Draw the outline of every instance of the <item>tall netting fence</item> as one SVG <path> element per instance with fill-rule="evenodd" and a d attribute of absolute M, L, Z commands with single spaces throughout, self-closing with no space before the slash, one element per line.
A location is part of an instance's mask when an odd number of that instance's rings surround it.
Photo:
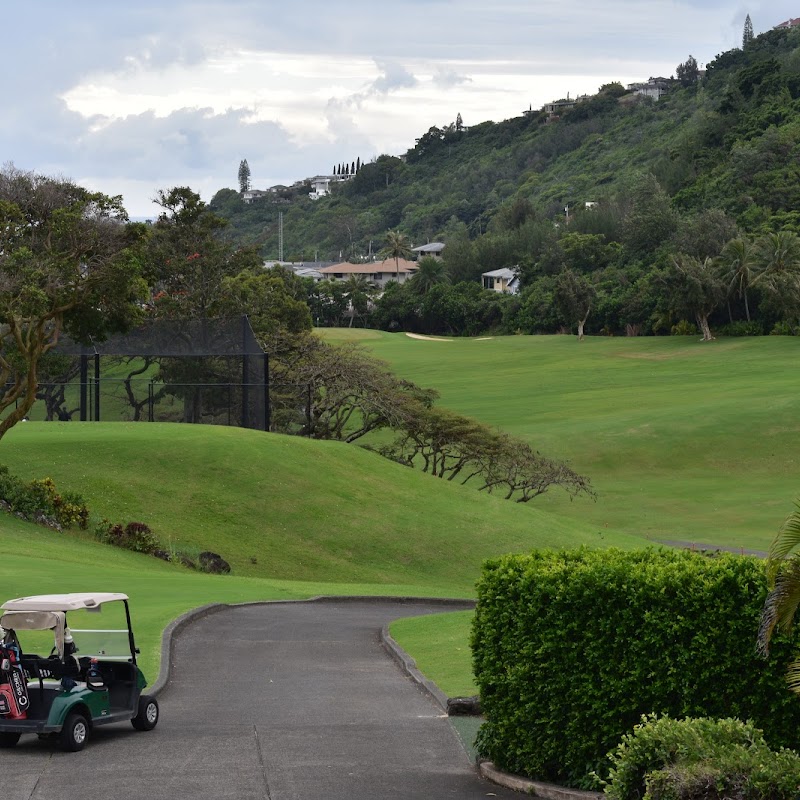
<path fill-rule="evenodd" d="M 233 320 L 152 320 L 127 334 L 114 336 L 105 341 L 84 345 L 63 337 L 49 362 L 48 370 L 39 382 L 39 401 L 31 412 L 31 419 L 117 421 L 161 421 L 231 425 L 262 430 L 274 429 L 273 416 L 297 418 L 292 427 L 302 430 L 307 414 L 307 389 L 301 386 L 269 387 L 269 355 L 261 348 L 246 317 Z"/>

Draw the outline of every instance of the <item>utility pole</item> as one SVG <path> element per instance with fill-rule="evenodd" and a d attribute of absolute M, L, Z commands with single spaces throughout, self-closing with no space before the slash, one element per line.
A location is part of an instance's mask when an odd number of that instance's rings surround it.
<path fill-rule="evenodd" d="M 279 262 L 283 262 L 284 258 L 284 246 L 283 223 L 283 212 L 279 212 L 279 249 L 278 258 Z"/>

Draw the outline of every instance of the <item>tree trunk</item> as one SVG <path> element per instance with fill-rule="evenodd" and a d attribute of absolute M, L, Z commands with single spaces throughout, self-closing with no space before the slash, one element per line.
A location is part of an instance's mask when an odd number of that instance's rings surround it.
<path fill-rule="evenodd" d="M 696 318 L 698 324 L 703 334 L 702 341 L 710 341 L 714 339 L 709 326 L 707 315 L 703 314 L 697 313 Z"/>
<path fill-rule="evenodd" d="M 743 292 L 747 322 L 751 322 L 747 292 L 746 287 Z"/>
<path fill-rule="evenodd" d="M 589 315 L 591 310 L 591 305 L 587 310 L 582 320 L 578 320 L 578 340 L 581 341 L 584 337 L 584 328 Z"/>

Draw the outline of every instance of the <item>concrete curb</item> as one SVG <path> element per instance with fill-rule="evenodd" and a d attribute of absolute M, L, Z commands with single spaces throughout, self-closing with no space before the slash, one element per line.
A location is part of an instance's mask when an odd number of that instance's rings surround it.
<path fill-rule="evenodd" d="M 429 695 L 446 715 L 448 696 L 444 693 L 431 681 L 427 678 L 417 669 L 415 660 L 392 638 L 389 632 L 389 626 L 385 625 L 381 631 L 381 642 L 384 648 L 404 673 L 417 683 L 420 688 Z"/>
<path fill-rule="evenodd" d="M 606 796 L 601 793 L 573 789 L 527 779 L 520 776 L 504 773 L 496 769 L 493 763 L 489 761 L 479 762 L 478 768 L 481 776 L 490 781 L 504 787 L 548 800 L 598 800 Z"/>
<path fill-rule="evenodd" d="M 444 598 L 371 596 L 316 596 L 308 599 L 296 600 L 254 601 L 231 604 L 215 603 L 193 609 L 173 620 L 163 631 L 161 646 L 161 666 L 156 681 L 148 690 L 149 695 L 159 695 L 167 685 L 171 674 L 175 638 L 181 630 L 196 621 L 229 608 L 253 606 L 319 602 L 326 603 L 386 601 L 404 603 L 425 603 L 466 610 L 475 607 L 475 601 Z M 503 787 L 533 795 L 549 800 L 598 800 L 605 796 L 599 793 L 577 790 L 531 780 L 497 770 L 492 762 L 484 761 L 478 764 L 479 774 L 486 779 Z M 448 697 L 417 669 L 415 660 L 392 638 L 387 625 L 382 628 L 380 639 L 384 648 L 401 669 L 424 690 L 442 710 L 444 714 L 448 713 Z"/>

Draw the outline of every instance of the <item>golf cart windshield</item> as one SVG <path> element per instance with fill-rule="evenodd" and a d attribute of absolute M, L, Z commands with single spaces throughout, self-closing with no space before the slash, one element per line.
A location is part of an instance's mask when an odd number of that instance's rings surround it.
<path fill-rule="evenodd" d="M 131 659 L 131 650 L 127 629 L 81 629 L 71 628 L 77 655 L 81 657 L 85 656 L 94 657 L 104 660 L 116 660 L 127 661 Z"/>
<path fill-rule="evenodd" d="M 84 594 L 48 595 L 20 598 L 4 603 L 2 620 L 6 621 L 5 629 L 26 632 L 21 643 L 24 651 L 48 654 L 49 649 L 63 659 L 65 655 L 65 630 L 69 638 L 69 654 L 81 657 L 94 657 L 104 660 L 136 661 L 126 595 L 102 593 L 92 595 Z M 49 643 L 46 647 L 42 636 L 45 632 L 49 634 Z"/>

